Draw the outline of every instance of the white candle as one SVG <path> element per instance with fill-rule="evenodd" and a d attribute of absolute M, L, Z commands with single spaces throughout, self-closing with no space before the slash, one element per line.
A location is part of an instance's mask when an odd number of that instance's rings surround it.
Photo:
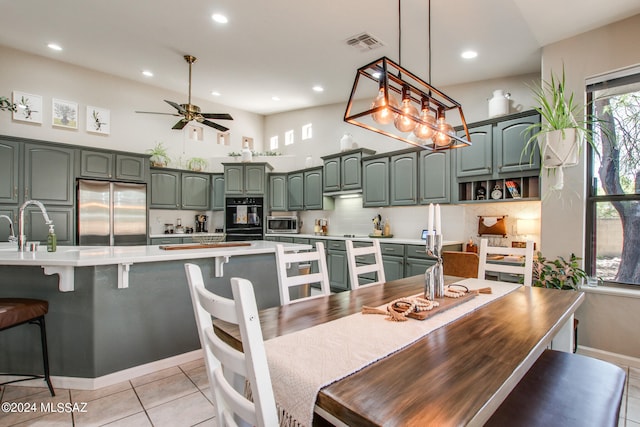
<path fill-rule="evenodd" d="M 435 208 L 435 234 L 437 235 L 441 235 L 441 213 L 440 206 L 438 203 Z"/>
<path fill-rule="evenodd" d="M 434 220 L 434 207 L 432 203 L 429 204 L 428 217 L 428 226 L 427 228 L 429 233 L 432 233 L 434 224 L 433 222 Z"/>

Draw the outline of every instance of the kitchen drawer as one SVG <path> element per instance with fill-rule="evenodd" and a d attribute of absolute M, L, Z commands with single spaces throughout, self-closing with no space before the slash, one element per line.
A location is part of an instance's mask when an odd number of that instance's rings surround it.
<path fill-rule="evenodd" d="M 300 244 L 309 244 L 309 240 L 308 238 L 304 238 L 294 237 L 293 239 L 293 243 Z"/>
<path fill-rule="evenodd" d="M 181 238 L 179 237 L 168 237 L 164 238 L 154 238 L 150 239 L 150 244 L 153 245 L 167 245 L 187 243 L 192 243 L 193 241 L 194 240 L 190 237 Z"/>
<path fill-rule="evenodd" d="M 407 258 L 412 258 L 427 259 L 426 249 L 426 245 L 406 245 L 406 254 Z"/>
<path fill-rule="evenodd" d="M 385 243 L 381 243 L 381 251 L 383 256 L 391 255 L 396 256 L 404 257 L 405 253 L 405 245 L 401 244 Z"/>
<path fill-rule="evenodd" d="M 288 243 L 293 243 L 294 239 L 293 237 L 279 237 L 279 241 L 281 242 Z"/>
<path fill-rule="evenodd" d="M 344 240 L 328 240 L 327 239 L 326 244 L 328 250 L 335 250 L 346 251 L 346 244 Z"/>

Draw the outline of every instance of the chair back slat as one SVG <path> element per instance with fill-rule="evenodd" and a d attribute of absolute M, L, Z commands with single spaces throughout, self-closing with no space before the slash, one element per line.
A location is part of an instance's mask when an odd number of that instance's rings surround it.
<path fill-rule="evenodd" d="M 371 246 L 354 247 L 352 240 L 346 240 L 347 260 L 349 273 L 349 277 L 351 289 L 358 289 L 359 287 L 376 285 L 385 283 L 386 279 L 384 272 L 384 268 L 379 241 L 374 239 Z M 373 282 L 365 284 L 360 284 L 360 276 L 366 274 L 376 272 L 376 277 Z M 357 257 L 364 257 L 364 256 L 373 255 L 375 263 L 358 265 Z"/>
<path fill-rule="evenodd" d="M 330 286 L 326 261 L 326 257 L 323 243 L 317 242 L 315 251 L 301 252 L 296 253 L 289 251 L 281 244 L 276 244 L 276 261 L 281 305 L 286 305 L 292 302 L 290 294 L 291 288 L 298 286 L 314 283 L 320 283 L 321 293 L 317 295 L 311 295 L 295 299 L 294 301 L 300 301 L 323 296 L 330 294 Z M 315 265 L 317 266 L 318 271 L 310 274 L 301 274 L 300 270 L 296 271 L 296 267 L 301 263 Z"/>
<path fill-rule="evenodd" d="M 500 273 L 500 272 L 523 275 L 523 284 L 527 286 L 532 286 L 533 266 L 533 261 L 534 241 L 527 241 L 525 248 L 514 248 L 489 246 L 488 239 L 481 239 L 478 272 L 478 278 L 484 279 L 487 271 Z M 521 265 L 508 265 L 497 263 L 492 263 L 488 257 L 490 254 L 503 255 L 514 255 L 523 257 Z"/>

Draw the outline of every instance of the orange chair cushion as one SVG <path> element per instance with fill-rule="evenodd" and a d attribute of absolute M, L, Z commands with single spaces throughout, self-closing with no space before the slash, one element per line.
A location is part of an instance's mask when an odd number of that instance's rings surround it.
<path fill-rule="evenodd" d="M 0 298 L 0 330 L 2 330 L 17 325 L 44 315 L 48 312 L 48 302 L 43 300 L 18 298 Z"/>

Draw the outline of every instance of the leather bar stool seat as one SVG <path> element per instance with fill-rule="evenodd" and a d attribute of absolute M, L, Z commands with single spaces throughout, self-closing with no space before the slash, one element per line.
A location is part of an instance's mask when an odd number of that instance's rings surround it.
<path fill-rule="evenodd" d="M 548 427 L 552 426 L 573 427 L 618 427 L 620 409 L 625 383 L 626 375 L 620 367 L 598 359 L 576 354 L 546 349 L 484 426 Z"/>
<path fill-rule="evenodd" d="M 0 298 L 0 331 L 19 326 L 27 323 L 32 324 L 37 324 L 40 328 L 44 371 L 44 375 L 21 374 L 10 374 L 27 377 L 5 382 L 0 384 L 1 385 L 38 378 L 43 378 L 46 382 L 52 396 L 56 396 L 50 379 L 46 336 L 45 317 L 48 311 L 48 302 L 43 300 L 20 298 Z"/>

